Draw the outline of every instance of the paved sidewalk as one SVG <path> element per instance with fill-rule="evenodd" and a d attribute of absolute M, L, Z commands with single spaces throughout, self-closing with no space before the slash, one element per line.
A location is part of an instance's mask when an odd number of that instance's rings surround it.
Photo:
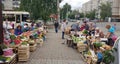
<path fill-rule="evenodd" d="M 34 52 L 30 53 L 31 55 L 30 54 L 30 59 L 26 62 L 20 62 L 17 64 L 85 64 L 81 58 L 79 53 L 75 50 L 66 46 L 65 44 L 60 44 L 65 41 L 61 39 L 61 32 L 57 33 L 56 34 L 52 28 L 47 35 L 47 39 L 44 44 L 43 47 L 37 48 L 38 49 Z"/>

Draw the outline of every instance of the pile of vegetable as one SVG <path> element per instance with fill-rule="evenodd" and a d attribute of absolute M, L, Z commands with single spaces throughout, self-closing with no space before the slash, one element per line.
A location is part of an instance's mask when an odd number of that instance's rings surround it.
<path fill-rule="evenodd" d="M 88 34 L 88 30 L 83 30 L 82 34 L 83 33 L 84 34 Z"/>
<path fill-rule="evenodd" d="M 0 56 L 0 61 L 6 62 L 4 61 L 10 61 L 12 59 L 9 57 Z"/>

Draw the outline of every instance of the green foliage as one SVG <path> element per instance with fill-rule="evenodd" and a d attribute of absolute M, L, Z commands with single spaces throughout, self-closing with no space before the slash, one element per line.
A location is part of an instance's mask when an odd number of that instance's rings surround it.
<path fill-rule="evenodd" d="M 4 62 L 5 61 L 10 61 L 12 59 L 10 57 L 0 56 L 0 60 Z"/>
<path fill-rule="evenodd" d="M 85 30 L 84 29 L 83 34 L 88 34 L 88 32 L 89 31 Z"/>
<path fill-rule="evenodd" d="M 91 19 L 95 19 L 95 15 L 96 11 L 94 10 L 92 11 L 91 11 L 86 14 L 86 17 Z"/>
<path fill-rule="evenodd" d="M 100 14 L 102 19 L 105 19 L 105 17 L 111 17 L 112 13 L 111 7 L 111 3 L 109 2 L 108 1 L 105 5 L 105 3 L 101 3 L 101 4 L 100 8 L 101 12 Z"/>
<path fill-rule="evenodd" d="M 84 13 L 80 13 L 80 18 L 84 18 Z"/>
<path fill-rule="evenodd" d="M 44 20 L 45 21 L 47 21 L 49 18 L 50 14 L 56 14 L 57 12 L 57 0 L 21 0 L 20 10 L 25 11 L 26 11 L 30 12 L 31 16 L 31 19 L 32 17 L 35 21 L 36 20 L 40 18 Z M 62 0 L 60 0 L 60 1 L 61 1 Z"/>
<path fill-rule="evenodd" d="M 102 43 L 93 43 L 94 47 L 98 49 L 102 46 Z"/>
<path fill-rule="evenodd" d="M 105 50 L 103 53 L 103 62 L 106 64 L 111 64 L 109 63 L 114 62 L 115 58 L 112 54 L 112 51 L 114 50 Z"/>
<path fill-rule="evenodd" d="M 84 17 L 84 13 L 80 13 L 79 11 L 73 10 L 73 12 L 72 10 L 68 16 L 70 19 L 76 19 L 75 16 L 76 15 L 80 15 L 79 19 L 80 18 L 83 18 Z"/>
<path fill-rule="evenodd" d="M 6 49 L 8 47 L 4 44 L 0 44 L 1 49 Z"/>
<path fill-rule="evenodd" d="M 14 35 L 10 35 L 10 38 L 13 40 L 17 39 L 16 38 L 16 36 Z"/>
<path fill-rule="evenodd" d="M 2 4 L 2 10 L 4 10 L 4 4 Z"/>
<path fill-rule="evenodd" d="M 27 42 L 22 42 L 22 45 L 27 45 Z"/>
<path fill-rule="evenodd" d="M 72 39 L 74 43 L 78 43 L 80 40 L 78 37 L 74 36 L 72 36 Z"/>
<path fill-rule="evenodd" d="M 67 2 L 63 7 L 62 9 L 61 7 L 60 14 L 61 17 L 59 18 L 64 19 L 65 19 L 67 15 L 67 13 L 71 11 L 71 7 Z"/>

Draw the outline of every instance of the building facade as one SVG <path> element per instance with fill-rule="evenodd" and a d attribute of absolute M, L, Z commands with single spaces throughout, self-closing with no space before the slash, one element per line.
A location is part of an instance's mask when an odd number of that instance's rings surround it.
<path fill-rule="evenodd" d="M 113 19 L 120 20 L 120 0 L 113 0 L 112 7 L 112 17 Z"/>
<path fill-rule="evenodd" d="M 100 3 L 106 3 L 107 1 L 111 1 L 109 0 L 91 0 L 87 2 L 82 5 L 82 12 L 85 13 L 89 12 L 93 10 L 97 10 L 100 5 Z"/>
<path fill-rule="evenodd" d="M 91 0 L 83 4 L 81 10 L 82 8 L 82 13 L 86 14 L 85 15 L 91 11 L 96 10 L 96 12 L 95 17 L 100 19 L 101 18 L 100 14 L 101 10 L 100 10 L 99 6 L 101 6 L 101 3 L 105 3 L 104 4 L 108 2 L 111 2 L 113 0 Z"/>
<path fill-rule="evenodd" d="M 15 8 L 19 8 L 20 6 L 20 0 L 2 0 L 2 4 L 4 5 L 4 10 L 14 10 Z"/>

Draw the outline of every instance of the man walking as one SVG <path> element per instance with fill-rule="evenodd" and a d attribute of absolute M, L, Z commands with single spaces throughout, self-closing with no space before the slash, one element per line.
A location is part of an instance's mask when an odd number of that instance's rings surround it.
<path fill-rule="evenodd" d="M 56 21 L 55 21 L 54 26 L 55 28 L 55 32 L 58 33 L 58 31 L 59 23 Z"/>

